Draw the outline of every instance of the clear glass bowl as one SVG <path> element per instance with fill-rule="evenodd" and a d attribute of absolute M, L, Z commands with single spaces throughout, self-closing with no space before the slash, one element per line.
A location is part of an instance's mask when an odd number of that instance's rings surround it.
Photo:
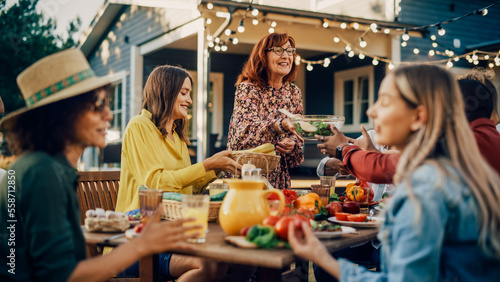
<path fill-rule="evenodd" d="M 345 116 L 335 115 L 303 115 L 292 119 L 297 133 L 307 140 L 316 140 L 314 137 L 315 135 L 330 136 L 334 134 L 326 127 L 330 124 L 336 126 L 338 130 L 341 130 L 344 124 L 345 120 Z"/>

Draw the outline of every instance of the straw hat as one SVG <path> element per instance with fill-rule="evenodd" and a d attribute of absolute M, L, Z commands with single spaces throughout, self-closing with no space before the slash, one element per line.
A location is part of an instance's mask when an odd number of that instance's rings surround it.
<path fill-rule="evenodd" d="M 26 106 L 7 115 L 0 120 L 0 128 L 9 130 L 12 125 L 12 121 L 20 115 L 34 109 L 72 97 L 79 95 L 103 86 L 110 83 L 114 80 L 112 76 L 96 77 L 86 58 L 80 49 L 68 49 L 63 51 L 50 55 L 39 60 L 19 74 L 17 78 L 17 83 L 25 100 Z"/>

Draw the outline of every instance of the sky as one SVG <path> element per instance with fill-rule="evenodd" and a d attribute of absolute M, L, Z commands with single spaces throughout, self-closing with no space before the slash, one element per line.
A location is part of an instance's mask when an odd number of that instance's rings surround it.
<path fill-rule="evenodd" d="M 57 22 L 57 28 L 56 32 L 61 35 L 66 35 L 66 30 L 72 20 L 79 16 L 81 20 L 81 26 L 80 30 L 76 35 L 76 39 L 78 39 L 80 35 L 88 26 L 104 2 L 104 0 L 39 0 L 37 7 L 38 10 L 43 12 L 46 16 L 55 18 Z M 18 1 L 16 0 L 6 0 L 6 6 L 8 7 Z"/>

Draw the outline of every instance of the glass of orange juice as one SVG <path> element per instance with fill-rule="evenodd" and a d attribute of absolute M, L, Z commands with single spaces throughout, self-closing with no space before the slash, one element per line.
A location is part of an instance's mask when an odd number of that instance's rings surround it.
<path fill-rule="evenodd" d="M 182 214 L 183 218 L 195 218 L 195 221 L 184 224 L 189 225 L 202 225 L 202 229 L 197 229 L 188 232 L 200 232 L 199 237 L 192 239 L 188 239 L 189 242 L 198 243 L 205 243 L 206 239 L 206 235 L 208 226 L 208 218 L 210 198 L 209 195 L 182 195 Z"/>

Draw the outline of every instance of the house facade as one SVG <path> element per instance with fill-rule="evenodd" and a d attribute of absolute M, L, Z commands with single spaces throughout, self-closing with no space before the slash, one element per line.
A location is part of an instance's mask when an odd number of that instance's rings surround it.
<path fill-rule="evenodd" d="M 408 51 L 428 42 L 429 32 L 413 29 L 433 21 L 418 17 L 405 19 L 406 14 L 421 13 L 416 2 L 426 2 L 426 6 L 439 5 L 438 1 L 385 1 L 363 0 L 353 4 L 349 1 L 317 0 L 290 1 L 278 0 L 245 1 L 229 1 L 221 0 L 205 1 L 177 0 L 147 1 L 108 0 L 104 5 L 87 30 L 80 38 L 79 46 L 86 55 L 92 67 L 98 75 L 114 74 L 117 78 L 114 84 L 114 95 L 111 105 L 114 116 L 110 138 L 111 150 L 119 146 L 127 123 L 132 117 L 140 112 L 142 100 L 142 87 L 153 68 L 162 64 L 178 65 L 188 70 L 195 80 L 192 97 L 194 102 L 190 111 L 191 126 L 190 137 L 194 142 L 193 152 L 199 161 L 212 154 L 215 147 L 225 147 L 229 123 L 233 108 L 236 79 L 254 44 L 271 31 L 288 32 L 296 40 L 299 68 L 296 84 L 302 89 L 305 114 L 337 114 L 347 117 L 343 130 L 347 135 L 358 136 L 361 123 L 369 128 L 371 124 L 365 113 L 367 108 L 374 103 L 380 82 L 394 64 L 415 59 Z M 86 151 L 83 162 L 86 170 L 102 167 L 106 153 L 93 150 Z M 315 167 L 322 155 L 315 147 L 317 143 L 312 142 L 305 145 L 306 159 L 303 166 L 309 168 Z M 401 46 L 403 31 L 409 31 L 410 38 L 406 47 Z M 475 41 L 463 40 L 463 47 L 488 40 Z M 462 1 L 455 1 L 457 12 L 467 8 L 459 5 Z M 258 14 L 252 10 L 258 8 Z M 468 34 L 457 34 L 464 37 Z"/>

